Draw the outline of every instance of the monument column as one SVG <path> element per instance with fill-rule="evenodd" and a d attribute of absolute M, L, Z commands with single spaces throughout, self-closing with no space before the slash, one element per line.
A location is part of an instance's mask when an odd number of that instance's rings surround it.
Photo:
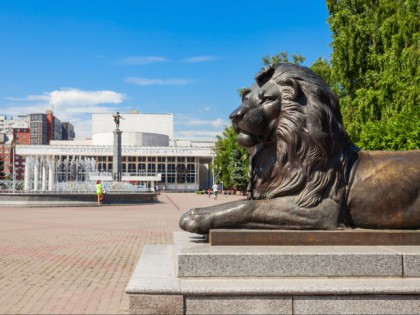
<path fill-rule="evenodd" d="M 113 180 L 116 181 L 121 181 L 122 162 L 121 153 L 121 137 L 122 131 L 119 130 L 120 119 L 125 119 L 120 115 L 118 111 L 114 116 L 113 114 L 114 121 L 116 125 L 116 128 L 113 133 L 114 133 L 113 154 Z"/>
<path fill-rule="evenodd" d="M 114 133 L 113 154 L 113 180 L 116 181 L 121 181 L 122 162 L 121 147 L 121 137 L 122 131 L 118 129 L 117 129 L 112 133 Z"/>

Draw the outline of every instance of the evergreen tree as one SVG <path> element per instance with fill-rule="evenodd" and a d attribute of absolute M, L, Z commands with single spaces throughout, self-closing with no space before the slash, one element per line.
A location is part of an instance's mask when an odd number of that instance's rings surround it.
<path fill-rule="evenodd" d="M 240 146 L 239 145 L 236 140 L 236 134 L 232 126 L 228 127 L 225 127 L 222 136 L 217 136 L 217 140 L 215 144 L 215 154 L 214 163 L 211 167 L 216 177 L 216 181 L 223 181 L 225 188 L 235 188 L 239 190 L 245 189 L 247 184 L 248 160 L 249 156 L 246 149 Z"/>
<path fill-rule="evenodd" d="M 248 161 L 249 157 L 246 151 L 238 148 L 234 148 L 231 155 L 230 167 L 229 168 L 231 173 L 230 176 L 232 183 L 233 187 L 238 190 L 243 191 L 247 188 L 248 182 L 248 175 L 247 177 L 248 169 Z"/>

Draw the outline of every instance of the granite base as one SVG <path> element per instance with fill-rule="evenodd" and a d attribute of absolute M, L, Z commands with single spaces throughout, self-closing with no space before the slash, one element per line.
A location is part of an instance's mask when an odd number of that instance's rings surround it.
<path fill-rule="evenodd" d="M 145 247 L 136 269 L 125 291 L 130 295 L 130 314 L 295 314 L 420 314 L 420 246 L 323 246 L 301 247 L 285 246 L 210 246 L 200 236 L 183 232 L 174 232 L 174 245 L 150 245 Z M 344 264 L 343 268 L 334 265 Z"/>

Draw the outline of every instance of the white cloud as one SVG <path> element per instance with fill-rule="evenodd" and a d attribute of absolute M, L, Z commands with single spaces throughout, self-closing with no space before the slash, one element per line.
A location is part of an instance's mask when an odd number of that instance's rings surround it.
<path fill-rule="evenodd" d="M 93 91 L 86 91 L 75 89 L 68 88 L 54 91 L 46 94 L 49 98 L 50 103 L 54 104 L 56 106 L 73 106 L 80 107 L 91 106 L 95 106 L 99 104 L 115 104 L 120 103 L 124 100 L 125 96 L 122 94 L 112 91 L 107 90 Z"/>
<path fill-rule="evenodd" d="M 193 140 L 215 140 L 216 136 L 218 135 L 222 135 L 222 131 L 217 131 L 197 130 L 184 130 L 180 131 L 176 131 L 174 136 L 178 139 Z"/>
<path fill-rule="evenodd" d="M 191 80 L 175 78 L 169 79 L 149 79 L 138 77 L 129 77 L 125 79 L 126 82 L 141 86 L 160 85 L 186 85 L 192 83 L 192 81 Z"/>
<path fill-rule="evenodd" d="M 190 116 L 184 115 L 177 115 L 175 122 L 176 125 L 180 125 L 192 127 L 195 126 L 208 126 L 219 129 L 229 125 L 231 123 L 219 118 L 211 120 L 197 119 Z"/>
<path fill-rule="evenodd" d="M 217 135 L 222 135 L 223 131 L 226 126 L 231 124 L 220 118 L 212 119 L 199 119 L 191 115 L 177 114 L 174 122 L 176 126 L 175 131 L 175 137 L 180 139 L 203 140 L 215 140 Z"/>
<path fill-rule="evenodd" d="M 213 61 L 221 58 L 215 56 L 211 56 L 207 55 L 208 56 L 195 56 L 186 58 L 182 60 L 182 62 L 187 63 L 197 63 Z"/>
<path fill-rule="evenodd" d="M 132 57 L 126 57 L 119 60 L 119 63 L 125 65 L 144 65 L 148 64 L 157 63 L 167 62 L 170 61 L 165 58 L 156 56 L 136 56 Z"/>
<path fill-rule="evenodd" d="M 23 115 L 33 113 L 45 113 L 46 110 L 54 109 L 54 115 L 62 121 L 68 121 L 74 125 L 77 139 L 83 139 L 91 136 L 91 113 L 109 113 L 117 111 L 111 106 L 104 106 L 104 104 L 119 104 L 125 99 L 125 95 L 112 91 L 106 90 L 92 91 L 88 91 L 72 88 L 63 88 L 61 89 L 39 95 L 29 95 L 23 98 L 5 98 L 14 102 L 3 107 L 4 114 L 12 116 Z"/>

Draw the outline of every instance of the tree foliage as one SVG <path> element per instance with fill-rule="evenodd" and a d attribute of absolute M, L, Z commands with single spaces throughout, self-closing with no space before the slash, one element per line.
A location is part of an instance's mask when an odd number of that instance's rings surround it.
<path fill-rule="evenodd" d="M 280 63 L 291 63 L 300 65 L 300 64 L 304 62 L 306 58 L 298 54 L 292 54 L 292 57 L 293 61 L 290 61 L 288 52 L 283 51 L 276 54 L 272 56 L 266 56 L 262 58 L 262 63 L 265 65 L 272 65 L 270 64 L 276 65 Z"/>
<path fill-rule="evenodd" d="M 420 22 L 419 17 L 420 5 L 418 0 L 327 0 L 329 15 L 328 21 L 332 32 L 332 44 L 333 52 L 331 57 L 332 71 L 331 75 L 327 80 L 332 79 L 332 86 L 339 97 L 345 126 L 353 141 L 364 149 L 393 149 L 398 150 L 420 148 L 420 68 L 418 60 L 420 51 Z"/>
<path fill-rule="evenodd" d="M 322 58 L 318 58 L 311 67 L 314 72 L 323 77 L 339 98 L 344 124 L 353 142 L 364 149 L 383 150 L 403 150 L 420 148 L 420 67 L 419 63 L 420 47 L 420 1 L 416 0 L 326 0 L 329 13 L 328 22 L 331 28 L 333 40 L 331 44 L 333 50 L 330 62 Z M 246 150 L 237 144 L 236 137 L 232 127 L 226 127 L 222 137 L 217 137 L 215 167 L 218 180 L 223 180 L 226 187 L 240 187 L 248 168 L 248 155 Z M 261 61 L 265 65 L 283 63 L 302 64 L 306 59 L 302 56 L 295 53 L 290 61 L 288 52 L 281 52 L 272 56 L 264 56 Z M 242 95 L 248 89 L 240 89 L 238 94 Z M 243 164 L 238 167 L 240 160 Z"/>
<path fill-rule="evenodd" d="M 229 188 L 234 188 L 238 190 L 244 190 L 247 185 L 248 162 L 249 156 L 247 150 L 239 145 L 236 140 L 236 134 L 234 131 L 232 125 L 224 129 L 222 136 L 217 136 L 217 140 L 215 144 L 215 152 L 214 165 L 212 165 L 212 169 L 214 172 L 217 182 L 223 181 L 224 187 Z"/>

